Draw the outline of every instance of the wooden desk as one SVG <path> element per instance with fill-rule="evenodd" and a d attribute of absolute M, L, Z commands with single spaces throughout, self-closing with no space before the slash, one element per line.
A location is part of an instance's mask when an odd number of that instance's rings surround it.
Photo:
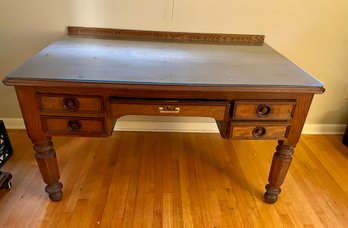
<path fill-rule="evenodd" d="M 122 30 L 69 27 L 67 36 L 47 47 L 4 79 L 4 84 L 15 87 L 28 134 L 34 145 L 35 155 L 44 181 L 47 185 L 45 189 L 52 201 L 59 201 L 62 197 L 62 186 L 55 152 L 50 136 L 68 135 L 75 136 L 108 136 L 112 134 L 115 122 L 119 117 L 126 115 L 186 116 L 200 116 L 211 117 L 216 120 L 222 137 L 226 139 L 266 139 L 279 140 L 272 162 L 265 195 L 265 201 L 272 204 L 276 201 L 288 169 L 314 94 L 324 92 L 323 84 L 292 63 L 263 42 L 263 35 L 200 34 Z"/>

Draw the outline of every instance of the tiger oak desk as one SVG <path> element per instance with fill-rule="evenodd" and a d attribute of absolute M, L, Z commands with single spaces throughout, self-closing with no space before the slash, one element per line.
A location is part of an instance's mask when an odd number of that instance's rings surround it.
<path fill-rule="evenodd" d="M 157 32 L 76 27 L 68 27 L 68 35 L 44 49 L 23 65 L 11 73 L 3 80 L 3 84 L 15 87 L 28 135 L 34 144 L 35 155 L 44 181 L 47 185 L 45 189 L 52 201 L 59 201 L 62 197 L 62 186 L 55 152 L 50 136 L 110 136 L 113 132 L 115 121 L 122 115 L 196 116 L 211 117 L 215 119 L 222 137 L 226 139 L 266 139 L 279 140 L 273 159 L 264 197 L 266 202 L 273 203 L 277 200 L 283 182 L 291 162 L 295 147 L 299 139 L 314 94 L 324 92 L 323 84 L 296 66 L 263 42 L 264 35 L 245 35 Z"/>

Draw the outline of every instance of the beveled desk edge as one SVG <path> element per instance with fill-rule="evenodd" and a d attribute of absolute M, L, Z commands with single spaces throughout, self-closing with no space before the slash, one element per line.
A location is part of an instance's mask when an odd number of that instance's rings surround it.
<path fill-rule="evenodd" d="M 244 86 L 246 85 L 203 85 L 199 84 L 195 85 L 181 84 L 167 84 L 163 83 L 159 84 L 135 83 L 113 83 L 93 81 L 80 81 L 79 84 L 81 87 L 88 88 L 123 89 L 129 89 L 130 84 L 133 89 L 144 90 L 175 91 L 203 91 L 207 92 L 211 91 L 228 92 L 262 92 L 269 91 L 273 92 L 286 93 L 290 92 L 294 93 L 308 93 L 321 94 L 325 92 L 325 88 L 322 86 L 278 86 L 256 85 Z M 4 85 L 11 86 L 23 86 L 56 87 L 76 87 L 76 81 L 72 80 L 68 81 L 58 80 L 47 80 L 43 79 L 41 80 L 37 79 L 33 80 L 29 79 L 11 78 L 5 77 L 2 81 Z"/>

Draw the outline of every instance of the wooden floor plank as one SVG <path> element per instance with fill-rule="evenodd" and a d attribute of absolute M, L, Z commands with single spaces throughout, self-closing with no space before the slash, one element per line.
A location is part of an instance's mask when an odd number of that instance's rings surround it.
<path fill-rule="evenodd" d="M 34 157 L 31 143 L 24 130 L 8 130 L 14 149 L 14 154 L 2 169 L 11 172 L 13 176 L 13 190 L 6 192 L 0 192 L 0 227 L 232 227 L 348 227 L 348 148 L 341 143 L 341 136 L 323 135 L 303 135 L 295 150 L 294 158 L 277 203 L 272 206 L 263 202 L 264 185 L 266 184 L 271 161 L 276 145 L 275 141 L 222 140 L 218 134 L 176 133 L 117 132 L 107 138 L 79 138 L 59 137 L 53 138 L 59 162 L 64 194 L 63 200 L 58 203 L 50 202 L 44 190 L 44 186 Z"/>

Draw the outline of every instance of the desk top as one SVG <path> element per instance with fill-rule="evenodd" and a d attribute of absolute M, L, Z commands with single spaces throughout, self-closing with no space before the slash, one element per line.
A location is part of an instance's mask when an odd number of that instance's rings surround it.
<path fill-rule="evenodd" d="M 4 81 L 7 85 L 12 81 L 44 80 L 84 82 L 135 84 L 156 84 L 214 86 L 280 86 L 323 87 L 322 83 L 284 57 L 265 43 L 257 46 L 253 45 L 181 43 L 157 41 L 121 40 L 96 39 L 66 36 L 45 48 L 21 66 L 8 75 Z"/>

